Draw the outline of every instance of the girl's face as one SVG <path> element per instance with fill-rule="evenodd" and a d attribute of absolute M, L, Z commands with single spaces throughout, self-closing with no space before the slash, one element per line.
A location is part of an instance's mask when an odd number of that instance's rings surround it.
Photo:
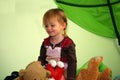
<path fill-rule="evenodd" d="M 49 36 L 53 37 L 58 36 L 63 34 L 63 31 L 66 26 L 65 23 L 62 24 L 58 22 L 57 18 L 52 18 L 46 21 L 48 22 L 45 23 L 45 27 L 46 31 L 47 32 Z"/>

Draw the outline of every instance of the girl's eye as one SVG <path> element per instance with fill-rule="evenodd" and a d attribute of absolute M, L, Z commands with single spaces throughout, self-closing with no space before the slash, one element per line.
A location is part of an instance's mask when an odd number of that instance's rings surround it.
<path fill-rule="evenodd" d="M 51 25 L 51 27 L 54 27 L 56 25 Z"/>
<path fill-rule="evenodd" d="M 45 29 L 46 28 L 49 26 L 45 25 Z"/>

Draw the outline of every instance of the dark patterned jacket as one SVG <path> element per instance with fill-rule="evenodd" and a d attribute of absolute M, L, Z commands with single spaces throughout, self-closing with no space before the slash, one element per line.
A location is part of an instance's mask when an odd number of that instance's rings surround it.
<path fill-rule="evenodd" d="M 75 80 L 76 72 L 77 63 L 76 65 L 77 61 L 76 56 L 75 46 L 74 42 L 68 37 L 65 37 L 61 42 L 55 45 L 55 47 L 61 47 L 61 59 L 60 60 L 68 64 L 67 71 L 67 80 Z M 40 53 L 40 57 L 39 55 L 38 60 L 42 62 L 42 66 L 43 65 L 47 64 L 46 57 L 46 47 L 44 46 L 53 46 L 50 42 L 50 37 L 49 37 L 45 39 L 44 40 L 41 46 Z"/>

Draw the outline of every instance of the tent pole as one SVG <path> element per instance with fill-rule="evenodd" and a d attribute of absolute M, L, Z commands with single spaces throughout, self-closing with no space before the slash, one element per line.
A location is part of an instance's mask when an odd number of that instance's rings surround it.
<path fill-rule="evenodd" d="M 118 43 L 120 46 L 120 35 L 118 31 L 117 26 L 115 20 L 113 11 L 112 6 L 110 2 L 110 0 L 107 0 L 108 5 L 110 13 L 112 20 L 112 21 L 116 35 L 116 36 L 118 39 Z"/>

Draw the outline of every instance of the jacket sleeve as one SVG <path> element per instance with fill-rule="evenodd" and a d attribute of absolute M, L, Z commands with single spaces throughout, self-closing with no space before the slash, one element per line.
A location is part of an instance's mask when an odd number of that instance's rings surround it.
<path fill-rule="evenodd" d="M 42 65 L 45 65 L 47 63 L 45 59 L 46 59 L 46 48 L 44 47 L 44 43 L 42 43 L 40 50 L 40 54 L 38 58 L 38 61 L 41 61 Z"/>
<path fill-rule="evenodd" d="M 77 63 L 76 65 L 77 61 L 76 56 L 75 44 L 73 42 L 68 48 L 68 53 L 67 54 L 68 58 L 68 62 L 67 75 L 67 80 L 75 80 L 76 72 Z"/>

